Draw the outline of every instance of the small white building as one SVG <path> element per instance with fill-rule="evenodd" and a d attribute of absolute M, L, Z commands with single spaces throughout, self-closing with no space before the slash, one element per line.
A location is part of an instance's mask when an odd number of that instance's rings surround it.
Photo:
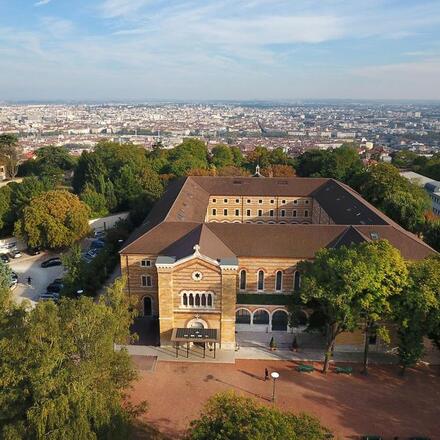
<path fill-rule="evenodd" d="M 432 202 L 432 210 L 435 215 L 440 215 L 440 182 L 414 172 L 409 171 L 399 173 L 404 177 L 421 187 L 423 187 L 430 197 Z"/>

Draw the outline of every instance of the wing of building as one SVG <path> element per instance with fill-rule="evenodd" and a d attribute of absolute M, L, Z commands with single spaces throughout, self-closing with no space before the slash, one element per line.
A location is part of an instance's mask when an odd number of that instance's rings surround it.
<path fill-rule="evenodd" d="M 349 187 L 333 179 L 317 178 L 187 177 L 173 182 L 162 199 L 157 203 L 143 224 L 132 236 L 121 251 L 121 269 L 128 279 L 128 293 L 138 299 L 140 309 L 145 315 L 159 316 L 161 345 L 170 344 L 173 329 L 194 327 L 217 329 L 222 348 L 235 347 L 235 334 L 242 331 L 289 332 L 286 305 L 290 297 L 300 286 L 300 277 L 295 268 L 299 260 L 313 259 L 318 249 L 385 239 L 399 249 L 407 260 L 422 259 L 436 252 L 420 239 L 402 228 L 375 208 Z"/>

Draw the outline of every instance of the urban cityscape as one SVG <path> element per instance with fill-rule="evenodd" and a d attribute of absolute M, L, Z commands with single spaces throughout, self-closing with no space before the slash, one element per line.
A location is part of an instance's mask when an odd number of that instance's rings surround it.
<path fill-rule="evenodd" d="M 380 0 L 364 3 L 347 0 L 204 0 L 76 0 L 21 0 L 0 2 L 0 440 L 440 440 L 440 87 L 440 2 L 432 0 Z"/>

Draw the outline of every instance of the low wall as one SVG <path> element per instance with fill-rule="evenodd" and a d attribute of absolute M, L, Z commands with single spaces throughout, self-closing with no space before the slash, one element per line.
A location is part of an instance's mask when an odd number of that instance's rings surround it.
<path fill-rule="evenodd" d="M 125 220 L 128 216 L 130 212 L 121 212 L 112 215 L 100 218 L 89 220 L 89 224 L 93 231 L 99 232 L 104 231 L 113 227 L 114 227 L 117 222 L 121 220 Z"/>

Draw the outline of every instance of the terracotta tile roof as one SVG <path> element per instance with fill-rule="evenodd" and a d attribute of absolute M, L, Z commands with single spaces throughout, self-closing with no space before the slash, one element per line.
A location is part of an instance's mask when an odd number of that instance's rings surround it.
<path fill-rule="evenodd" d="M 194 244 L 199 244 L 201 253 L 214 259 L 237 257 L 260 257 L 265 258 L 278 257 L 304 259 L 314 258 L 315 252 L 324 247 L 335 247 L 379 239 L 387 239 L 400 250 L 406 259 L 421 259 L 436 252 L 420 239 L 402 228 L 366 201 L 357 193 L 349 187 L 332 179 L 294 178 L 257 179 L 250 177 L 188 177 L 172 182 L 162 199 L 157 203 L 144 223 L 130 238 L 121 252 L 123 254 L 150 254 L 172 256 L 178 259 L 193 253 Z M 210 195 L 313 196 L 336 224 L 254 224 L 232 223 L 204 223 L 208 203 Z"/>

